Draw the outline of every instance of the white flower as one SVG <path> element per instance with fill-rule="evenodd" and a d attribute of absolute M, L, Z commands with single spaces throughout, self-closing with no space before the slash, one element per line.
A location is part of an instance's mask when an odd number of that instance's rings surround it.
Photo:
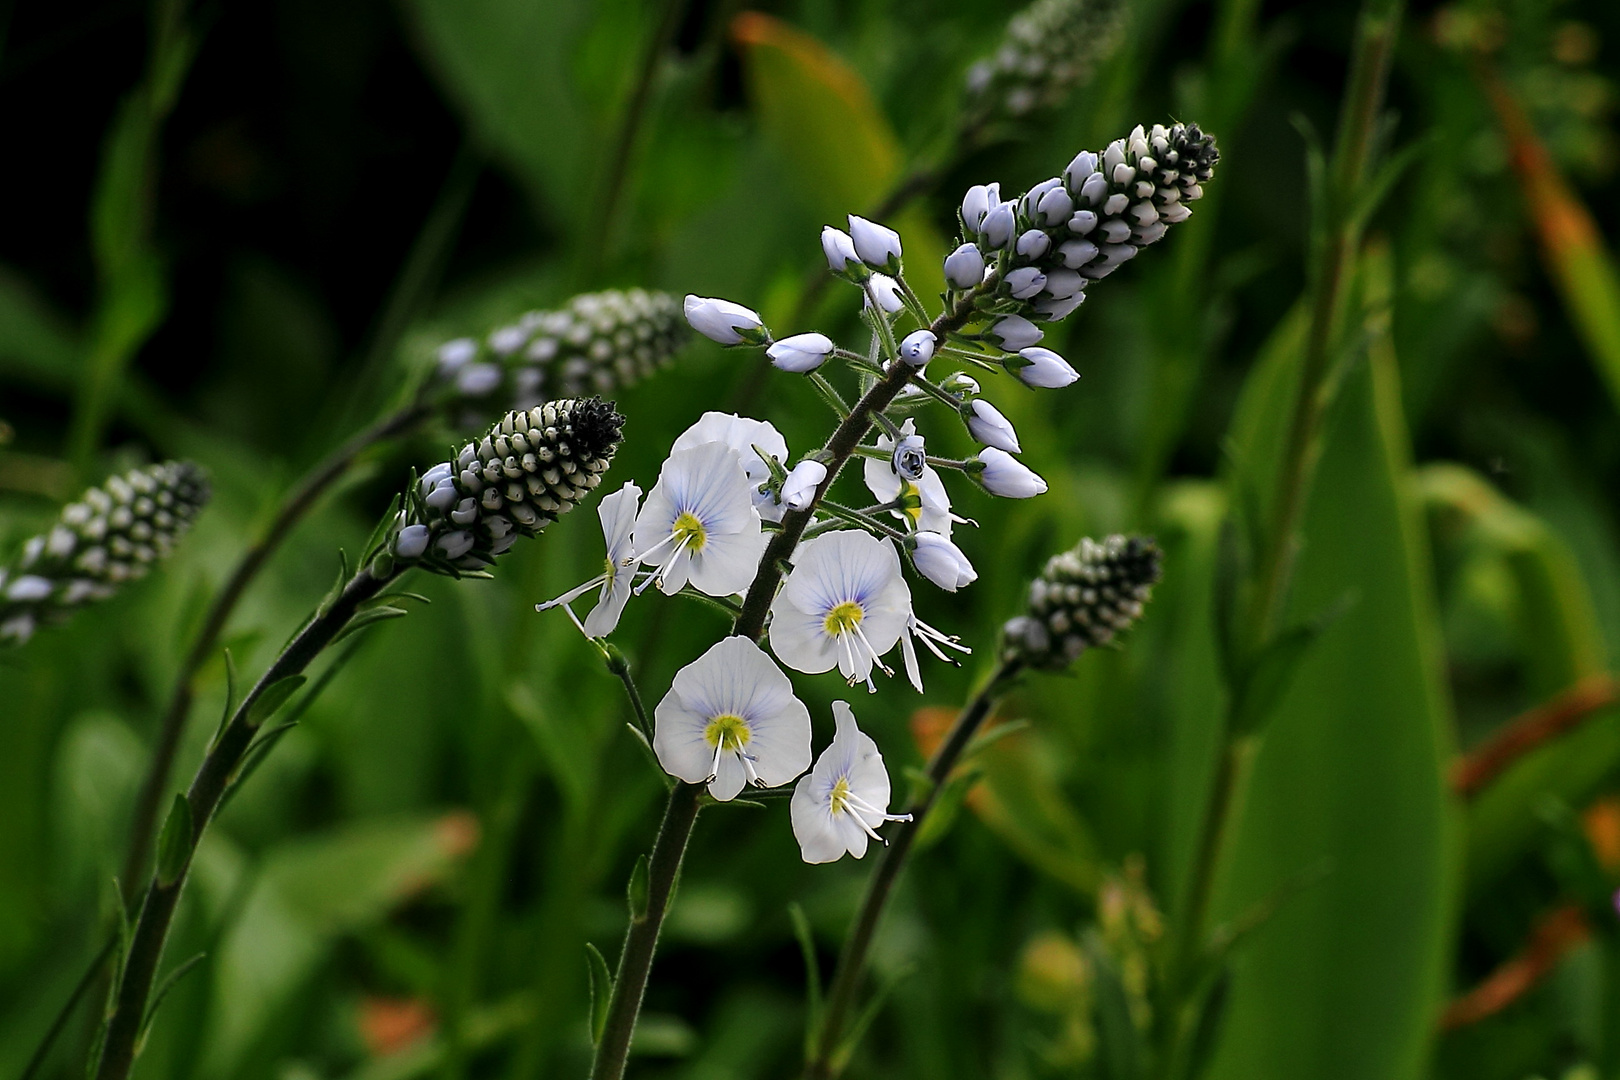
<path fill-rule="evenodd" d="M 899 343 L 898 350 L 900 359 L 909 366 L 919 368 L 926 366 L 933 356 L 937 345 L 937 337 L 929 329 L 919 329 L 909 334 Z"/>
<path fill-rule="evenodd" d="M 869 838 L 882 840 L 875 830 L 886 821 L 910 821 L 912 816 L 887 814 L 892 788 L 876 743 L 858 729 L 852 709 L 843 701 L 833 702 L 836 729 L 834 739 L 795 788 L 790 805 L 790 819 L 805 862 L 814 864 L 836 861 L 847 852 L 860 859 L 866 852 Z"/>
<path fill-rule="evenodd" d="M 1010 423 L 992 404 L 982 399 L 976 399 L 967 406 L 964 415 L 970 434 L 981 443 L 1013 453 L 1022 452 L 1016 432 Z"/>
<path fill-rule="evenodd" d="M 893 271 L 898 269 L 901 256 L 901 239 L 898 232 L 851 213 L 848 217 L 850 233 L 856 253 L 865 264 L 873 269 Z"/>
<path fill-rule="evenodd" d="M 567 604 L 593 588 L 600 586 L 598 601 L 580 627 L 588 638 L 605 637 L 615 629 L 631 593 L 636 562 L 633 535 L 642 491 L 635 483 L 626 483 L 617 491 L 605 497 L 598 506 L 606 551 L 604 572 L 553 600 L 537 605 L 535 610 L 542 611 Z"/>
<path fill-rule="evenodd" d="M 826 476 L 828 471 L 826 465 L 814 459 L 804 459 L 790 471 L 783 483 L 781 491 L 783 504 L 790 510 L 802 510 L 809 506 L 817 489 Z"/>
<path fill-rule="evenodd" d="M 467 397 L 481 397 L 493 390 L 501 383 L 503 372 L 498 365 L 486 362 L 465 365 L 457 372 L 455 378 L 456 390 Z"/>
<path fill-rule="evenodd" d="M 21 602 L 30 602 L 42 600 L 50 596 L 54 586 L 51 580 L 39 575 L 22 575 L 13 580 L 5 590 L 5 599 Z"/>
<path fill-rule="evenodd" d="M 472 338 L 459 338 L 443 343 L 437 351 L 438 368 L 441 375 L 451 375 L 476 357 L 478 350 L 478 343 Z"/>
<path fill-rule="evenodd" d="M 1060 388 L 1069 385 L 1081 377 L 1062 356 L 1051 350 L 1040 347 L 1031 347 L 1019 351 L 1018 356 L 1029 363 L 1016 368 L 1013 373 L 1028 386 L 1035 388 Z"/>
<path fill-rule="evenodd" d="M 766 353 L 772 364 L 781 370 L 793 373 L 805 373 L 816 370 L 828 359 L 834 348 L 834 342 L 824 334 L 812 332 L 795 335 L 776 341 L 766 349 Z"/>
<path fill-rule="evenodd" d="M 988 185 L 975 185 L 968 190 L 962 202 L 962 213 L 965 225 L 968 231 L 976 233 L 981 229 L 983 221 L 991 207 L 1000 203 L 999 183 Z"/>
<path fill-rule="evenodd" d="M 688 323 L 698 332 L 723 345 L 736 345 L 746 341 L 755 342 L 765 335 L 763 320 L 755 311 L 726 300 L 715 298 L 704 298 L 689 294 L 685 297 L 684 312 Z"/>
<path fill-rule="evenodd" d="M 919 573 L 936 585 L 950 593 L 976 580 L 978 576 L 965 554 L 951 541 L 937 532 L 921 531 L 915 535 L 916 546 L 912 553 L 914 563 Z"/>
<path fill-rule="evenodd" d="M 953 522 L 962 520 L 952 515 L 949 495 L 938 473 L 926 464 L 925 454 L 918 473 L 913 480 L 900 475 L 901 467 L 908 468 L 915 462 L 898 460 L 902 451 L 922 450 L 920 437 L 915 435 L 915 420 L 907 419 L 900 429 L 901 438 L 898 447 L 894 438 L 884 435 L 876 440 L 876 447 L 891 454 L 889 461 L 872 458 L 863 459 L 864 481 L 876 499 L 882 502 L 892 502 L 904 496 L 917 501 L 916 507 L 892 511 L 893 516 L 909 522 L 913 529 L 932 531 L 949 537 Z"/>
<path fill-rule="evenodd" d="M 779 659 L 793 669 L 814 674 L 837 667 L 851 685 L 862 680 L 875 692 L 870 672 L 875 665 L 886 674 L 893 673 L 879 658 L 892 649 L 904 633 L 910 613 L 910 593 L 901 574 L 899 558 L 893 544 L 860 531 L 838 531 L 808 540 L 800 548 L 793 568 L 773 603 L 770 643 Z"/>
<path fill-rule="evenodd" d="M 687 449 L 708 442 L 722 442 L 737 452 L 748 480 L 751 500 L 762 519 L 775 522 L 781 519 L 784 509 L 773 497 L 766 486 L 772 475 L 770 466 L 760 457 L 759 450 L 785 464 L 789 454 L 785 440 L 771 423 L 710 410 L 673 442 L 671 451 Z"/>
<path fill-rule="evenodd" d="M 985 216 L 980 230 L 986 245 L 992 249 L 1003 249 L 1011 242 L 1016 226 L 1015 204 L 1009 201 L 1000 203 L 992 208 Z"/>
<path fill-rule="evenodd" d="M 881 273 L 873 273 L 868 280 L 869 293 L 867 303 L 869 307 L 875 298 L 878 307 L 888 314 L 898 313 L 904 306 L 897 284 L 893 278 Z"/>
<path fill-rule="evenodd" d="M 764 788 L 786 784 L 805 771 L 811 761 L 811 724 L 807 708 L 794 696 L 790 680 L 759 647 L 745 637 L 725 638 L 676 674 L 669 691 L 654 709 L 655 729 L 653 744 L 658 761 L 669 774 L 689 783 L 708 782 L 710 795 L 723 802 L 735 798 L 747 782 Z"/>
<path fill-rule="evenodd" d="M 749 497 L 749 484 L 737 451 L 718 441 L 672 451 L 636 522 L 633 535 L 634 558 L 663 568 L 652 580 L 667 594 L 675 594 L 688 582 L 707 595 L 724 596 L 743 591 L 752 579 L 767 540 Z"/>
<path fill-rule="evenodd" d="M 946 281 L 953 289 L 966 290 L 978 285 L 982 281 L 984 274 L 984 260 L 976 245 L 968 243 L 960 246 L 946 257 L 943 265 Z"/>
<path fill-rule="evenodd" d="M 1044 493 L 1048 488 L 1044 480 L 1003 450 L 989 446 L 978 455 L 978 460 L 984 467 L 976 473 L 979 481 L 992 495 L 1011 498 L 1027 498 Z"/>
<path fill-rule="evenodd" d="M 1044 335 L 1042 331 L 1027 319 L 1017 315 L 1008 315 L 998 320 L 987 331 L 988 336 L 996 340 L 1004 350 L 1015 351 L 1037 344 Z"/>
<path fill-rule="evenodd" d="M 847 273 L 851 266 L 860 266 L 860 260 L 850 236 L 843 231 L 829 225 L 824 227 L 821 234 L 821 244 L 830 269 L 836 273 Z"/>

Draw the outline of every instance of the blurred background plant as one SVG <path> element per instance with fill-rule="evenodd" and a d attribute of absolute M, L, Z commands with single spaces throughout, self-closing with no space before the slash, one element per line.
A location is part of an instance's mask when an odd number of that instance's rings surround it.
<path fill-rule="evenodd" d="M 457 388 L 440 346 L 473 337 L 479 364 L 582 293 L 631 288 L 730 296 L 787 329 L 849 330 L 820 281 L 819 227 L 873 209 L 902 231 L 914 283 L 933 289 L 963 189 L 994 180 L 1017 192 L 1145 118 L 1194 119 L 1221 138 L 1222 171 L 1189 221 L 1048 336 L 1084 376 L 1069 390 L 1002 398 L 1051 494 L 1015 504 L 962 499 L 975 586 L 919 598 L 977 649 L 967 669 L 931 673 L 925 707 L 888 685 L 860 710 L 903 787 L 993 659 L 995 633 L 1050 554 L 1117 529 L 1157 534 L 1166 577 L 1125 649 L 1090 651 L 1067 677 L 1029 678 L 998 712 L 1020 726 L 979 751 L 942 795 L 873 947 L 875 1005 L 848 1076 L 1144 1077 L 1177 1024 L 1187 1077 L 1620 1077 L 1620 689 L 1620 291 L 1614 113 L 1620 9 L 1598 0 L 1467 0 L 1406 10 L 1364 153 L 1382 201 L 1338 201 L 1308 165 L 1310 146 L 1334 143 L 1358 19 L 1357 5 L 1158 0 L 1076 5 L 1091 31 L 1005 38 L 1010 10 L 958 0 L 886 4 L 481 0 L 156 4 L 17 4 L 0 11 L 0 107 L 13 148 L 0 235 L 0 566 L 87 487 L 146 463 L 184 457 L 207 468 L 214 499 L 158 570 L 0 656 L 0 1069 L 21 1074 L 114 924 L 134 809 L 178 686 L 188 686 L 174 773 L 196 767 L 227 691 L 220 648 L 187 658 L 245 552 L 279 538 L 215 636 L 242 671 L 261 671 L 410 473 L 514 402 L 432 409 L 362 445 L 311 490 L 352 434 Z M 663 792 L 625 731 L 621 688 L 573 629 L 530 608 L 597 570 L 596 521 L 581 513 L 512 551 L 493 582 L 417 581 L 433 608 L 370 632 L 206 835 L 166 960 L 203 956 L 166 994 L 137 1068 L 139 1076 L 281 1078 L 582 1075 L 589 1059 L 587 940 L 611 954 L 623 923 L 623 887 Z M 651 984 L 632 1073 L 687 1078 L 793 1075 L 806 1045 L 805 950 L 830 971 L 869 865 L 805 866 L 777 809 L 701 821 Z M 705 410 L 752 403 L 797 447 L 820 432 L 810 388 L 703 342 L 611 389 L 627 422 L 615 476 L 649 483 L 669 440 Z M 1272 645 L 1237 664 L 1230 631 L 1264 546 L 1245 545 L 1292 461 L 1286 430 L 1313 347 L 1327 377 L 1312 480 L 1275 555 L 1288 565 Z M 686 635 L 662 604 L 631 608 L 619 637 L 650 684 L 662 685 L 724 626 Z M 1208 874 L 1196 871 L 1226 732 L 1256 731 Z M 100 1009 L 93 985 L 34 1075 L 78 1074 Z M 1342 282 L 1323 306 L 1324 238 L 1343 237 Z M 1049 101 L 1011 84 L 1061 68 L 1067 85 Z M 1172 958 L 1187 940 L 1218 946 L 1206 968 Z M 799 691 L 821 716 L 838 686 L 805 682 Z M 1079 40 L 1091 53 L 1042 58 L 1038 45 Z"/>

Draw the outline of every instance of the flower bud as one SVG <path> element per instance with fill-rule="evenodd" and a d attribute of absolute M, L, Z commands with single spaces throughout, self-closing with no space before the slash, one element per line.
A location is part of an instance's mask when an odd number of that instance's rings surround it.
<path fill-rule="evenodd" d="M 898 350 L 900 359 L 909 366 L 922 369 L 931 360 L 935 352 L 937 344 L 937 337 L 929 329 L 919 329 L 909 334 L 899 343 Z"/>
<path fill-rule="evenodd" d="M 963 415 L 971 435 L 985 445 L 1014 453 L 1021 451 L 1016 432 L 1010 423 L 992 404 L 982 399 L 975 399 L 964 408 Z"/>
<path fill-rule="evenodd" d="M 766 353 L 771 363 L 781 370 L 794 373 L 806 373 L 816 370 L 829 358 L 834 349 L 834 344 L 830 338 L 820 333 L 813 332 L 795 335 L 776 341 L 767 348 Z"/>
<path fill-rule="evenodd" d="M 972 397 L 978 395 L 981 389 L 977 380 L 961 371 L 953 373 L 940 383 L 941 388 L 947 392 L 960 397 Z"/>
<path fill-rule="evenodd" d="M 920 480 L 927 468 L 927 457 L 924 437 L 912 431 L 912 422 L 908 420 L 904 431 L 910 431 L 910 434 L 903 434 L 894 446 L 891 456 L 891 464 L 894 471 L 902 480 L 913 483 Z"/>
<path fill-rule="evenodd" d="M 761 317 L 752 310 L 724 299 L 704 298 L 688 294 L 685 299 L 684 312 L 688 323 L 701 334 L 723 345 L 730 346 L 741 344 L 761 344 L 769 338 Z"/>
<path fill-rule="evenodd" d="M 915 534 L 912 558 L 918 572 L 940 588 L 953 593 L 960 588 L 973 582 L 978 576 L 965 554 L 949 539 L 937 532 L 922 531 Z"/>
<path fill-rule="evenodd" d="M 899 271 L 901 256 L 901 239 L 898 233 L 891 229 L 851 213 L 848 218 L 854 249 L 861 260 L 874 270 L 883 270 L 892 274 Z"/>
<path fill-rule="evenodd" d="M 985 266 L 984 260 L 976 244 L 965 243 L 952 252 L 944 261 L 944 277 L 952 289 L 967 290 L 979 285 L 983 279 Z"/>
<path fill-rule="evenodd" d="M 1042 331 L 1026 318 L 1016 315 L 1008 315 L 997 320 L 987 331 L 987 335 L 998 343 L 1003 350 L 1015 351 L 1037 344 L 1044 335 Z"/>
<path fill-rule="evenodd" d="M 961 210 L 965 226 L 969 232 L 978 233 L 982 227 L 984 219 L 991 208 L 1000 202 L 999 183 L 987 185 L 975 185 L 969 189 L 964 197 Z"/>
<path fill-rule="evenodd" d="M 1009 370 L 1028 386 L 1035 388 L 1059 388 L 1069 385 L 1078 379 L 1079 375 L 1063 357 L 1051 350 L 1040 347 L 1022 349 L 1017 355 L 1027 363 L 1017 366 L 1009 365 Z"/>
<path fill-rule="evenodd" d="M 1031 260 L 1038 260 L 1046 253 L 1050 245 L 1050 240 L 1046 233 L 1039 229 L 1030 229 L 1020 235 L 1015 245 L 1015 252 L 1021 258 Z"/>
<path fill-rule="evenodd" d="M 87 602 L 111 597 L 121 585 L 143 577 L 157 561 L 170 553 L 211 496 L 204 471 L 188 461 L 170 462 L 134 469 L 111 478 L 62 509 L 50 531 L 26 541 L 19 559 L 10 567 L 0 567 L 0 642 L 25 643 L 42 623 L 60 621 Z"/>
<path fill-rule="evenodd" d="M 829 225 L 824 227 L 821 234 L 821 244 L 830 269 L 833 273 L 844 274 L 861 270 L 862 266 L 851 237 L 845 232 Z"/>
<path fill-rule="evenodd" d="M 795 466 L 789 473 L 783 483 L 781 491 L 781 503 L 790 510 L 797 511 L 806 509 L 811 503 L 819 486 L 825 478 L 828 470 L 825 464 L 816 460 L 807 458 Z"/>
<path fill-rule="evenodd" d="M 1005 285 L 1012 296 L 1017 299 L 1028 299 L 1040 293 L 1046 284 L 1046 277 L 1036 267 L 1023 267 L 1009 272 L 1005 279 Z"/>
<path fill-rule="evenodd" d="M 1038 299 L 1034 306 L 1036 315 L 1051 321 L 1058 321 L 1065 318 L 1081 305 L 1086 297 L 1085 291 L 1080 291 L 1071 296 L 1062 298 L 1054 297 L 1045 297 Z"/>
<path fill-rule="evenodd" d="M 405 507 L 395 524 L 389 550 L 395 559 L 451 576 L 490 565 L 521 536 L 533 536 L 578 504 L 599 484 L 620 443 L 623 417 L 599 398 L 558 400 L 527 411 L 511 411 L 479 440 L 465 444 L 455 458 L 432 468 L 406 493 Z M 430 477 L 434 485 L 423 494 Z"/>
<path fill-rule="evenodd" d="M 983 243 L 988 249 L 997 250 L 1005 248 L 1012 239 L 1016 228 L 1016 219 L 1015 204 L 1011 201 L 998 203 L 986 214 L 980 231 Z"/>
<path fill-rule="evenodd" d="M 1051 558 L 1030 587 L 1027 613 L 1010 620 L 1003 628 L 1002 657 L 1047 670 L 1062 670 L 1088 648 L 1106 644 L 1140 617 L 1161 574 L 1161 553 L 1151 539 L 1113 535 L 1099 543 L 1087 538 L 1074 549 Z"/>
<path fill-rule="evenodd" d="M 868 307 L 875 300 L 878 307 L 887 314 L 896 314 L 904 308 L 904 303 L 895 280 L 885 274 L 874 272 L 868 280 L 869 296 L 867 302 Z"/>
<path fill-rule="evenodd" d="M 1003 450 L 992 446 L 980 452 L 977 459 L 981 467 L 972 471 L 980 484 L 993 495 L 1009 498 L 1028 498 L 1044 493 L 1047 489 L 1047 484 L 1042 478 Z"/>

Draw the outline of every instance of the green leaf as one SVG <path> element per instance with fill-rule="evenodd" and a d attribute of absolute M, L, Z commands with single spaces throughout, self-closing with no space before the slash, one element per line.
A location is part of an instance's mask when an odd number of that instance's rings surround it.
<path fill-rule="evenodd" d="M 1092 973 L 1094 990 L 1094 1022 L 1097 1035 L 1099 1075 L 1105 1080 L 1137 1080 L 1142 1074 L 1142 1055 L 1139 1036 L 1130 1011 L 1129 999 L 1116 964 L 1096 931 L 1088 930 L 1082 938 L 1082 947 Z"/>
<path fill-rule="evenodd" d="M 1323 612 L 1278 634 L 1257 656 L 1246 671 L 1233 708 L 1231 723 L 1235 732 L 1244 733 L 1258 730 L 1270 715 L 1276 703 L 1290 684 L 1307 652 L 1325 630 L 1354 604 L 1354 595 L 1348 594 Z"/>
<path fill-rule="evenodd" d="M 788 906 L 788 912 L 793 931 L 800 948 L 805 967 L 807 1012 L 804 1042 L 804 1050 L 808 1061 L 813 1054 L 819 1036 L 823 1004 L 823 989 L 813 932 L 803 909 L 796 901 Z"/>
<path fill-rule="evenodd" d="M 630 919 L 635 922 L 642 922 L 646 917 L 649 904 L 649 862 L 646 854 L 638 855 L 627 886 L 627 896 Z"/>
<path fill-rule="evenodd" d="M 332 639 L 333 644 L 369 628 L 381 622 L 407 615 L 408 610 L 397 607 L 384 605 L 364 609 L 356 613 Z"/>
<path fill-rule="evenodd" d="M 1216 918 L 1230 921 L 1325 859 L 1334 867 L 1332 888 L 1310 889 L 1290 899 L 1237 953 L 1229 1016 L 1211 1076 L 1229 1080 L 1359 1079 L 1412 1080 L 1423 1075 L 1451 948 L 1448 935 L 1458 864 L 1444 772 L 1453 750 L 1425 541 L 1412 497 L 1409 454 L 1394 359 L 1385 338 L 1377 339 L 1368 361 L 1351 369 L 1328 418 L 1322 458 L 1308 503 L 1289 616 L 1298 620 L 1355 590 L 1358 601 L 1306 654 L 1268 725 L 1216 897 Z M 1280 352 L 1252 374 L 1235 426 L 1246 470 L 1274 471 L 1288 393 L 1298 359 Z"/>
<path fill-rule="evenodd" d="M 180 879 L 190 858 L 194 842 L 193 818 L 189 801 L 184 793 L 176 793 L 171 808 L 160 833 L 157 856 L 157 880 L 162 887 L 168 888 Z"/>
<path fill-rule="evenodd" d="M 287 676 L 272 683 L 263 690 L 248 708 L 246 720 L 250 727 L 258 727 L 276 713 L 307 680 L 307 676 L 300 674 Z"/>
<path fill-rule="evenodd" d="M 614 987 L 614 981 L 608 965 L 599 950 L 591 942 L 585 942 L 590 980 L 591 1004 L 591 1030 L 593 1043 L 599 1043 L 605 1030 Z"/>

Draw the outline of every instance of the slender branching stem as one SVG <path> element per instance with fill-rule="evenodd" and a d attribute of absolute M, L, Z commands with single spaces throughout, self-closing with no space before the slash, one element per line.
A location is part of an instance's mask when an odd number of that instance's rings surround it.
<path fill-rule="evenodd" d="M 211 656 L 241 597 L 270 557 L 319 498 L 372 446 L 411 430 L 429 415 L 430 408 L 418 400 L 354 436 L 306 474 L 284 499 L 263 535 L 243 553 L 223 588 L 217 594 L 193 643 L 182 661 L 135 809 L 120 883 L 126 908 L 136 900 L 138 885 L 144 877 L 173 766 L 193 699 L 197 674 Z"/>
<path fill-rule="evenodd" d="M 212 743 L 186 793 L 192 825 L 179 862 L 168 877 L 154 873 L 147 885 L 114 993 L 101 1050 L 94 1072 L 95 1080 L 126 1080 L 145 1024 L 151 993 L 166 939 L 197 845 L 224 798 L 265 718 L 254 716 L 256 702 L 271 685 L 305 670 L 349 622 L 363 603 L 377 596 L 400 572 L 398 568 L 385 576 L 373 575 L 369 566 L 355 574 L 331 603 L 323 607 L 291 640 L 239 704 Z"/>
<path fill-rule="evenodd" d="M 96 954 L 46 1031 L 18 1080 L 31 1080 L 38 1075 L 49 1056 L 51 1049 L 71 1019 L 79 1004 L 85 997 L 100 975 L 103 967 L 113 955 L 118 942 L 117 936 L 110 936 L 108 940 Z"/>
<path fill-rule="evenodd" d="M 838 960 L 805 1071 L 806 1080 L 828 1080 L 840 1073 L 845 1055 L 844 1032 L 856 1004 L 869 950 L 889 899 L 922 824 L 941 791 L 997 703 L 1021 668 L 1017 661 L 1004 661 L 961 712 L 927 766 L 928 785 L 914 797 L 906 811 L 912 820 L 897 822 L 891 827 Z"/>
<path fill-rule="evenodd" d="M 672 789 L 651 858 L 646 914 L 630 919 L 591 1074 L 592 1080 L 620 1080 L 642 1002 L 665 912 L 696 817 L 701 786 L 681 783 Z M 756 641 L 763 635 L 769 607 L 785 572 L 786 565 L 839 472 L 874 425 L 874 419 L 915 375 L 915 369 L 896 363 L 866 391 L 841 422 L 817 456 L 829 470 L 806 508 L 786 513 L 766 549 L 733 627 L 733 633 Z M 992 274 L 932 322 L 930 329 L 940 338 L 976 317 L 975 300 L 997 289 L 999 276 Z"/>

